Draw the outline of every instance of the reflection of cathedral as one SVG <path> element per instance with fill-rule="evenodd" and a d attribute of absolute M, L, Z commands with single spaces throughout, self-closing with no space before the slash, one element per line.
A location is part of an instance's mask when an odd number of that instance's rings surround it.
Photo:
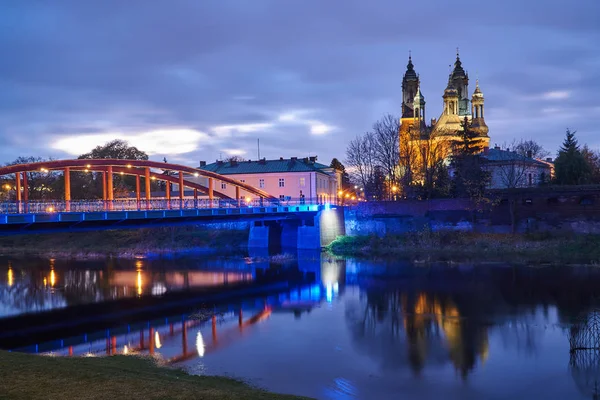
<path fill-rule="evenodd" d="M 432 333 L 441 332 L 446 344 L 449 358 L 464 379 L 475 366 L 478 358 L 483 362 L 487 359 L 488 351 L 488 344 L 487 329 L 473 324 L 469 326 L 461 315 L 457 305 L 450 299 L 442 299 L 437 296 L 424 293 L 419 293 L 414 300 L 405 295 L 401 296 L 401 308 L 406 311 L 403 316 L 404 327 L 408 340 L 410 360 L 415 370 L 424 365 L 427 349 L 424 339 Z"/>
<path fill-rule="evenodd" d="M 449 296 L 423 292 L 417 293 L 410 291 L 397 291 L 380 293 L 367 291 L 366 296 L 367 303 L 364 315 L 356 315 L 350 310 L 346 316 L 357 324 L 354 326 L 356 338 L 368 347 L 368 352 L 372 355 L 380 351 L 378 343 L 386 343 L 382 356 L 383 365 L 399 367 L 408 365 L 416 376 L 420 375 L 426 365 L 443 365 L 449 361 L 464 380 L 477 365 L 486 361 L 489 352 L 488 329 L 486 325 L 468 319 L 462 314 L 460 305 Z"/>
<path fill-rule="evenodd" d="M 400 150 L 401 164 L 431 162 L 433 158 L 444 159 L 452 153 L 452 142 L 458 140 L 465 118 L 481 140 L 483 147 L 489 147 L 488 128 L 484 119 L 484 98 L 478 83 L 470 99 L 468 89 L 469 78 L 467 73 L 463 68 L 458 52 L 453 69 L 448 78 L 448 83 L 443 95 L 443 111 L 438 119 L 432 119 L 428 125 L 426 118 L 426 104 L 425 99 L 420 89 L 420 77 L 416 72 L 410 55 L 407 67 L 402 83 L 402 112 L 400 130 Z"/>

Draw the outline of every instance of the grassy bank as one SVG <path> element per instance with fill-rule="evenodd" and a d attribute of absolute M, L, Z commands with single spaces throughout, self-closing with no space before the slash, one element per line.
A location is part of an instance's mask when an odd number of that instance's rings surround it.
<path fill-rule="evenodd" d="M 244 230 L 212 230 L 190 226 L 157 228 L 69 233 L 62 233 L 23 235 L 0 237 L 0 254 L 11 255 L 47 256 L 59 258 L 93 258 L 110 256 L 124 258 L 130 258 L 151 253 L 160 255 L 192 251 L 200 251 L 233 254 L 243 253 L 241 249 L 247 244 L 248 232 Z"/>
<path fill-rule="evenodd" d="M 391 235 L 383 237 L 370 236 L 340 237 L 328 247 L 328 251 L 335 255 L 344 256 L 378 258 L 399 258 L 411 260 L 434 261 L 489 261 L 550 264 L 600 264 L 600 235 L 523 234 L 492 234 L 453 232 L 419 232 L 400 235 Z"/>
<path fill-rule="evenodd" d="M 120 356 L 93 358 L 66 358 L 38 356 L 0 351 L 0 368 L 2 375 L 0 382 L 0 399 L 204 399 L 208 400 L 227 399 L 301 399 L 298 397 L 274 394 L 253 388 L 241 382 L 225 378 L 191 376 L 182 371 L 158 366 L 151 360 L 128 356 Z"/>

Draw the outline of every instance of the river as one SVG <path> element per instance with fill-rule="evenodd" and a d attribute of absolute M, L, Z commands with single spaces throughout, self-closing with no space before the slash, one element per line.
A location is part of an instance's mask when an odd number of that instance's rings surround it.
<path fill-rule="evenodd" d="M 341 260 L 318 254 L 300 255 L 298 259 L 283 259 L 278 263 L 239 258 L 235 259 L 203 257 L 167 260 L 81 261 L 0 258 L 0 348 L 62 356 L 74 355 L 93 356 L 120 353 L 149 353 L 191 373 L 231 376 L 275 392 L 303 395 L 319 399 L 592 399 L 600 377 L 600 350 L 570 350 L 570 342 L 579 347 L 599 345 L 600 330 L 595 309 L 600 288 L 600 270 L 589 267 L 514 267 L 503 265 L 416 265 L 399 261 L 389 262 Z M 231 297 L 214 295 L 228 290 Z M 115 318 L 101 320 L 103 313 Z M 201 295 L 201 300 L 184 302 Z"/>

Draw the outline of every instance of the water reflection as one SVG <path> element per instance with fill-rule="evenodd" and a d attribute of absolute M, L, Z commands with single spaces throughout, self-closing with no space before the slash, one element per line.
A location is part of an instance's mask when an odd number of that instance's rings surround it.
<path fill-rule="evenodd" d="M 214 267 L 210 260 L 185 261 L 180 264 L 155 261 L 138 260 L 134 261 L 80 262 L 58 261 L 54 259 L 44 260 L 4 260 L 0 259 L 0 276 L 4 276 L 6 280 L 0 280 L 0 318 L 9 316 L 60 308 L 81 304 L 94 303 L 131 297 L 159 296 L 171 291 L 190 290 L 239 282 L 248 282 L 254 280 L 254 270 L 252 266 L 239 261 L 233 264 L 223 263 Z M 223 266 L 228 267 L 229 270 L 222 270 Z"/>
<path fill-rule="evenodd" d="M 423 266 L 397 263 L 376 263 L 319 256 L 301 260 L 290 267 L 314 276 L 314 283 L 284 292 L 278 292 L 237 303 L 219 305 L 203 318 L 195 318 L 193 313 L 175 316 L 156 315 L 156 319 L 88 335 L 69 346 L 69 338 L 51 343 L 52 351 L 59 355 L 149 353 L 196 373 L 232 375 L 255 382 L 271 390 L 328 399 L 342 398 L 379 399 L 395 398 L 400 390 L 409 398 L 596 398 L 600 374 L 600 318 L 595 310 L 600 289 L 600 271 L 590 268 L 526 268 L 473 266 L 468 264 Z M 18 263 L 6 264 L 6 281 L 1 288 L 14 294 L 18 286 L 62 299 L 64 306 L 125 296 L 156 295 L 180 288 L 197 287 L 256 278 L 256 266 L 238 259 L 237 263 L 207 271 L 192 263 L 162 265 L 138 261 L 129 265 L 113 263 L 96 268 L 89 265 L 84 269 L 64 266 L 59 262 L 29 269 Z M 570 342 L 581 342 L 582 332 L 591 344 L 579 352 L 570 351 Z M 51 293 L 43 283 L 44 277 L 55 292 Z M 40 296 L 47 307 L 53 300 Z M 280 267 L 265 265 L 275 270 Z"/>
<path fill-rule="evenodd" d="M 452 297 L 423 292 L 415 293 L 399 291 L 377 293 L 367 290 L 363 301 L 351 302 L 346 309 L 346 319 L 356 345 L 372 356 L 378 353 L 373 347 L 383 340 L 391 344 L 379 354 L 383 358 L 381 367 L 394 369 L 409 364 L 415 375 L 419 376 L 427 364 L 443 364 L 450 361 L 464 379 L 478 362 L 484 363 L 489 354 L 488 331 L 487 326 L 475 323 L 462 315 L 458 305 Z"/>

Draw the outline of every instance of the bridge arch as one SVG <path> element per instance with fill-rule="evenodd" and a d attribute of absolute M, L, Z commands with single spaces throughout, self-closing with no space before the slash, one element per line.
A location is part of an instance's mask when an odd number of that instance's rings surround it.
<path fill-rule="evenodd" d="M 85 172 L 99 172 L 103 174 L 103 200 L 114 201 L 112 182 L 114 174 L 125 175 L 131 175 L 136 177 L 136 197 L 140 201 L 140 177 L 144 177 L 145 189 L 145 196 L 147 201 L 151 200 L 150 187 L 150 180 L 161 180 L 179 185 L 179 198 L 183 198 L 185 187 L 193 189 L 196 197 L 197 191 L 207 194 L 212 201 L 215 196 L 222 199 L 232 199 L 224 193 L 214 190 L 214 181 L 218 180 L 236 187 L 236 199 L 240 200 L 240 191 L 243 190 L 260 198 L 273 201 L 278 199 L 268 193 L 252 186 L 229 177 L 209 171 L 177 164 L 167 163 L 148 160 L 104 159 L 73 159 L 69 160 L 58 160 L 12 165 L 0 167 L 0 176 L 15 174 L 17 202 L 28 201 L 28 191 L 24 190 L 21 194 L 21 187 L 27 187 L 27 172 L 36 172 L 63 171 L 65 178 L 65 201 L 70 202 L 70 171 Z M 197 177 L 201 176 L 207 178 L 209 183 L 208 187 L 186 179 L 184 173 Z M 178 177 L 154 172 L 150 169 L 157 169 L 163 171 L 178 172 Z M 166 196 L 170 199 L 169 185 L 167 185 Z"/>

